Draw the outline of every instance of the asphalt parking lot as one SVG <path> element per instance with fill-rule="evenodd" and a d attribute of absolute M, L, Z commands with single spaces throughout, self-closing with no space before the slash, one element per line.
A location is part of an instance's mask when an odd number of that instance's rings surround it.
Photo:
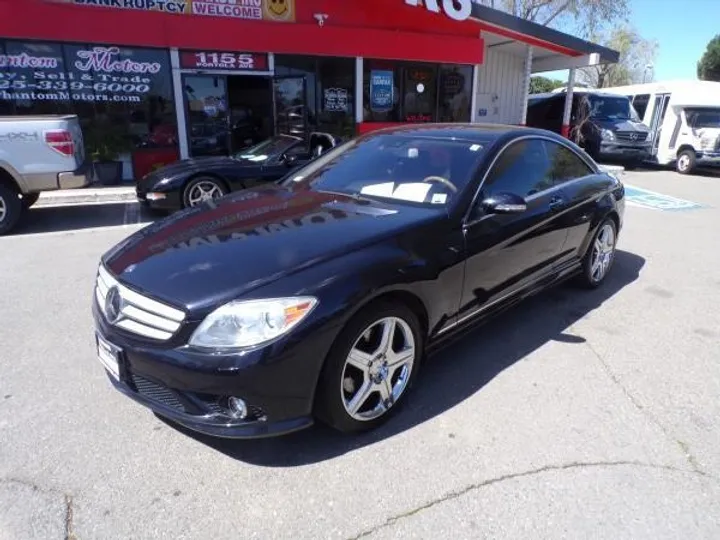
<path fill-rule="evenodd" d="M 720 537 L 720 286 L 720 177 L 682 177 L 672 172 L 635 171 L 622 178 L 633 187 L 612 275 L 602 289 L 587 293 L 565 285 L 534 298 L 433 357 L 401 414 L 377 432 L 352 439 L 337 435 L 320 426 L 284 438 L 253 441 L 216 441 L 177 430 L 113 390 L 94 353 L 90 304 L 99 254 L 150 220 L 132 204 L 33 209 L 30 221 L 14 235 L 0 238 L 0 539 L 236 538 L 601 538 L 696 539 Z M 676 198 L 662 200 L 642 189 Z"/>

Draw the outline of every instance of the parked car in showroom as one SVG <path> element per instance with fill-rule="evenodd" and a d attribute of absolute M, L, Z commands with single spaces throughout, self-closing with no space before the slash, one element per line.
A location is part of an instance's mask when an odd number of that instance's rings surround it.
<path fill-rule="evenodd" d="M 597 164 L 571 141 L 543 130 L 506 126 L 425 124 L 390 128 L 366 134 L 338 146 L 277 183 L 263 184 L 174 214 L 126 238 L 100 258 L 93 305 L 98 355 L 116 389 L 164 417 L 199 432 L 221 437 L 244 438 L 277 435 L 305 428 L 320 420 L 345 433 L 369 430 L 384 422 L 401 404 L 419 373 L 426 352 L 532 294 L 571 278 L 590 288 L 601 286 L 611 269 L 625 208 L 623 183 L 599 169 Z"/>
<path fill-rule="evenodd" d="M 195 206 L 208 200 L 221 197 L 231 192 L 278 180 L 292 171 L 337 145 L 336 139 L 330 134 L 322 132 L 313 132 L 306 138 L 289 135 L 274 136 L 230 156 L 205 156 L 182 160 L 159 168 L 146 175 L 136 183 L 136 193 L 138 200 L 145 206 L 153 210 L 172 211 Z"/>

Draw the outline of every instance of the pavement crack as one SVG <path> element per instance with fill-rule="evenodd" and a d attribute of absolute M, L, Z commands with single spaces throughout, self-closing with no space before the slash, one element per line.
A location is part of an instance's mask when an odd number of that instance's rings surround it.
<path fill-rule="evenodd" d="M 695 457 L 691 452 L 688 444 L 682 441 L 675 436 L 670 429 L 663 424 L 650 410 L 646 408 L 626 386 L 622 382 L 612 369 L 606 359 L 593 346 L 587 339 L 585 343 L 590 350 L 600 363 L 602 368 L 611 380 L 623 393 L 633 406 L 662 431 L 668 441 L 677 446 L 694 472 L 704 476 L 708 476 L 701 468 Z"/>
<path fill-rule="evenodd" d="M 65 540 L 77 540 L 74 530 L 74 501 L 72 495 L 65 494 L 65 504 L 66 508 L 65 525 Z"/>
<path fill-rule="evenodd" d="M 459 498 L 471 492 L 496 484 L 511 480 L 530 477 L 548 472 L 563 471 L 578 469 L 613 467 L 637 467 L 668 471 L 680 473 L 708 476 L 701 471 L 682 469 L 669 465 L 650 464 L 637 461 L 625 460 L 617 461 L 575 462 L 558 465 L 550 465 L 522 472 L 507 474 L 469 485 L 461 489 L 449 492 L 438 498 L 389 518 L 384 522 L 347 539 L 350 540 L 357 540 L 365 538 L 402 520 L 411 517 L 436 506 Z"/>

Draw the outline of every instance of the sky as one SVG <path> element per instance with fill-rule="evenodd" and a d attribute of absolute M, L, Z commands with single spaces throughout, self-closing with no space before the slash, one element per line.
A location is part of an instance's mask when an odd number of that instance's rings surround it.
<path fill-rule="evenodd" d="M 696 66 L 708 43 L 716 34 L 720 34 L 720 0 L 630 0 L 632 12 L 630 22 L 645 39 L 655 40 L 659 43 L 658 52 L 654 64 L 654 81 L 664 81 L 675 79 L 697 79 Z M 566 79 L 567 71 L 541 74 L 550 78 Z"/>

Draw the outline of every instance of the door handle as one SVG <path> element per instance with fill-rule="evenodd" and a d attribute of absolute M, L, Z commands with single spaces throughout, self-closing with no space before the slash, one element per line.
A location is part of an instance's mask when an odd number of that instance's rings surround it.
<path fill-rule="evenodd" d="M 562 197 L 558 196 L 555 196 L 549 200 L 549 206 L 551 211 L 556 211 L 560 209 L 564 206 L 565 201 Z"/>

